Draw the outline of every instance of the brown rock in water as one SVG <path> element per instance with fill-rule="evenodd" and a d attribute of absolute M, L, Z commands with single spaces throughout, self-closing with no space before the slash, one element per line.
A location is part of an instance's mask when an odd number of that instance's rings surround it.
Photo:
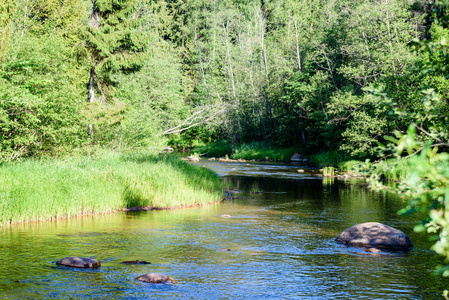
<path fill-rule="evenodd" d="M 399 230 L 383 224 L 375 222 L 369 222 L 367 223 L 357 224 L 345 230 L 336 238 L 336 242 L 351 246 L 378 249 L 389 251 L 409 251 L 413 246 L 410 240 L 406 234 Z"/>
<path fill-rule="evenodd" d="M 136 278 L 136 280 L 149 283 L 175 283 L 176 281 L 172 278 L 171 277 L 164 274 L 156 273 L 152 273 L 148 274 L 142 275 Z"/>
<path fill-rule="evenodd" d="M 70 257 L 66 257 L 55 263 L 58 265 L 61 265 L 69 267 L 82 268 L 100 268 L 101 265 L 99 261 L 95 259 L 89 258 Z"/>
<path fill-rule="evenodd" d="M 126 261 L 120 262 L 123 264 L 151 264 L 150 262 L 135 260 L 133 261 Z"/>
<path fill-rule="evenodd" d="M 192 155 L 191 156 L 185 157 L 184 160 L 189 161 L 196 162 L 200 161 L 200 158 Z"/>

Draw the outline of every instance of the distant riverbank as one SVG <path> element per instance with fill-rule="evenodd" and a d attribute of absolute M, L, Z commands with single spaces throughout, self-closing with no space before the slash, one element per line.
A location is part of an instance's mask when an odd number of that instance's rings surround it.
<path fill-rule="evenodd" d="M 32 160 L 0 165 L 0 226 L 17 223 L 47 220 L 83 215 L 109 213 L 117 210 L 142 208 L 151 209 L 158 209 L 184 207 L 206 204 L 220 201 L 223 197 L 222 186 L 220 180 L 216 174 L 207 169 L 191 165 L 172 156 L 145 153 L 119 154 L 109 153 L 100 157 L 94 158 L 85 157 L 66 160 L 49 159 L 45 160 Z"/>
<path fill-rule="evenodd" d="M 236 145 L 232 145 L 229 141 L 221 140 L 207 145 L 194 147 L 191 151 L 194 155 L 199 156 L 199 155 L 218 158 L 222 157 L 225 161 L 229 159 L 251 161 L 249 160 L 268 161 L 275 161 L 289 162 L 294 153 L 299 153 L 311 163 L 311 165 L 322 170 L 323 176 L 328 177 L 370 177 L 371 175 L 393 181 L 398 181 L 406 178 L 412 169 L 415 168 L 417 163 L 414 158 L 404 159 L 399 161 L 393 160 L 382 160 L 373 158 L 369 160 L 359 158 L 355 158 L 341 151 L 337 150 L 324 151 L 315 153 L 308 153 L 299 147 L 277 147 L 265 142 L 256 142 Z M 376 162 L 371 161 L 376 160 Z"/>

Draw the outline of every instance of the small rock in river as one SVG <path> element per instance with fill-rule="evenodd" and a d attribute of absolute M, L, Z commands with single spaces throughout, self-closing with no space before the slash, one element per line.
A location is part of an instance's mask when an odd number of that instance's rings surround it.
<path fill-rule="evenodd" d="M 301 155 L 297 153 L 295 153 L 291 158 L 290 160 L 293 162 L 301 162 L 303 159 Z"/>
<path fill-rule="evenodd" d="M 120 262 L 123 264 L 151 264 L 150 262 L 144 261 L 135 260 L 133 261 L 126 261 Z"/>
<path fill-rule="evenodd" d="M 372 249 L 380 249 L 390 251 L 409 251 L 413 246 L 410 240 L 406 234 L 399 230 L 383 224 L 375 222 L 369 222 L 367 223 L 357 224 L 345 230 L 336 238 L 336 242 L 352 246 L 369 248 Z"/>
<path fill-rule="evenodd" d="M 220 217 L 225 218 L 231 218 L 231 216 L 227 214 L 222 214 L 224 215 L 220 215 Z"/>
<path fill-rule="evenodd" d="M 101 265 L 99 261 L 95 259 L 89 258 L 70 257 L 66 257 L 55 263 L 58 265 L 61 265 L 70 267 L 83 268 L 99 268 Z"/>
<path fill-rule="evenodd" d="M 231 249 L 227 248 L 222 248 L 220 249 L 216 249 L 216 251 L 220 251 L 224 252 L 231 251 Z"/>
<path fill-rule="evenodd" d="M 149 283 L 175 283 L 176 281 L 172 278 L 171 277 L 164 274 L 156 273 L 152 273 L 148 274 L 142 275 L 136 278 L 136 280 Z"/>

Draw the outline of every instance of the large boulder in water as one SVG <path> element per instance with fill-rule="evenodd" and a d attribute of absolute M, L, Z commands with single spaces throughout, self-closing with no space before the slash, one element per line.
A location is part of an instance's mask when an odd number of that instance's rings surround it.
<path fill-rule="evenodd" d="M 95 259 L 89 258 L 70 257 L 66 257 L 57 262 L 56 263 L 56 264 L 65 266 L 69 267 L 84 268 L 99 268 L 101 265 L 99 261 Z"/>
<path fill-rule="evenodd" d="M 152 273 L 143 275 L 137 277 L 136 280 L 149 283 L 175 283 L 175 280 L 169 276 L 165 275 L 166 274 L 155 273 Z"/>
<path fill-rule="evenodd" d="M 383 224 L 375 222 L 369 222 L 367 223 L 357 224 L 345 230 L 336 238 L 336 242 L 352 246 L 379 249 L 389 251 L 409 251 L 413 246 L 410 240 L 406 234 L 399 230 Z"/>
<path fill-rule="evenodd" d="M 291 157 L 291 162 L 302 162 L 303 160 L 302 156 L 300 154 L 296 153 Z"/>

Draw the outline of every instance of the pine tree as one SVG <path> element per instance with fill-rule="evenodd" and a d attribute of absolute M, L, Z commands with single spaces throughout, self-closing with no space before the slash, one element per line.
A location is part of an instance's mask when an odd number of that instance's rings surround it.
<path fill-rule="evenodd" d="M 139 0 L 92 0 L 92 9 L 88 25 L 84 33 L 85 44 L 90 62 L 90 71 L 88 89 L 88 102 L 93 103 L 98 101 L 103 102 L 111 98 L 115 86 L 117 82 L 114 78 L 115 72 L 133 72 L 139 70 L 144 65 L 149 43 L 147 34 L 141 30 L 141 25 L 143 18 L 139 9 Z M 89 125 L 88 133 L 92 136 L 93 130 L 93 125 Z M 99 98 L 95 95 L 99 92 Z"/>

